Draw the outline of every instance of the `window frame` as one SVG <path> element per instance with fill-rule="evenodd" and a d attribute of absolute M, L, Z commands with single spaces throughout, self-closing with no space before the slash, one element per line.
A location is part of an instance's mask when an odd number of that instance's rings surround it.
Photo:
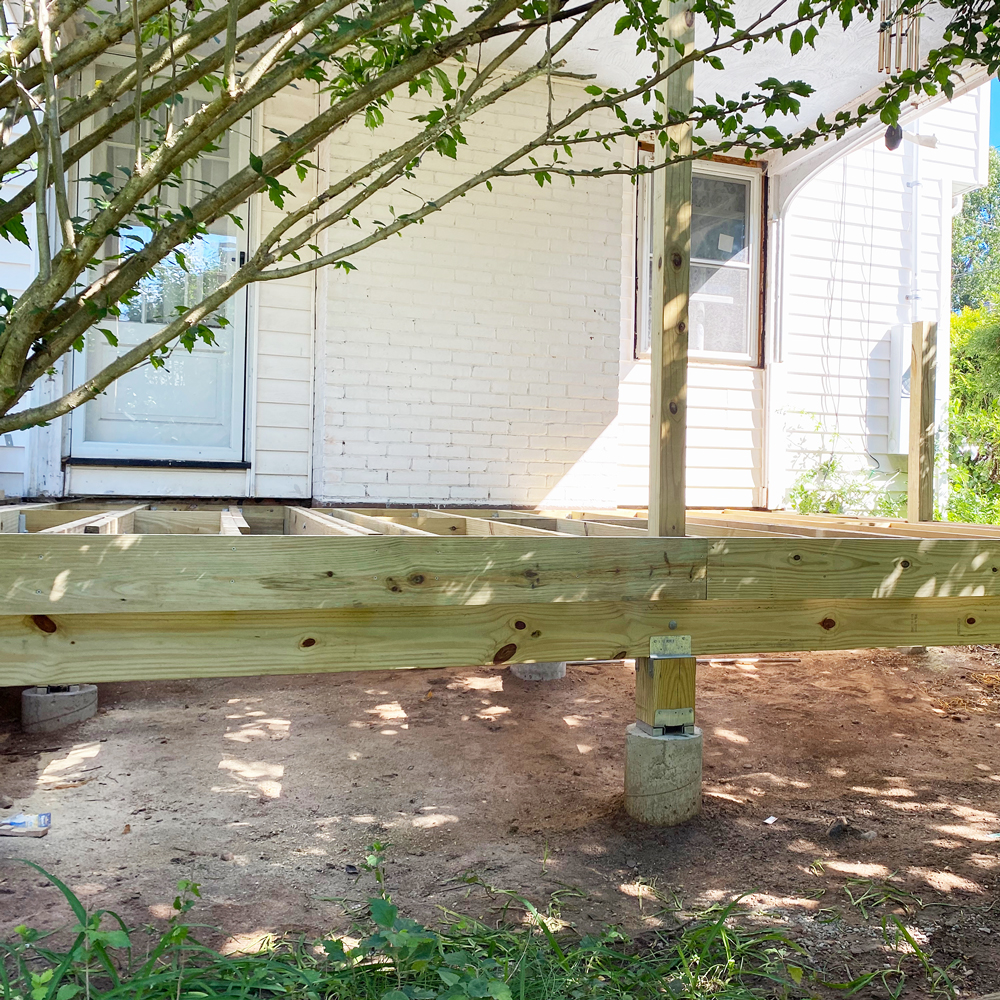
<path fill-rule="evenodd" d="M 234 348 L 230 413 L 230 439 L 228 445 L 215 445 L 115 442 L 94 441 L 86 436 L 87 404 L 74 410 L 69 421 L 68 457 L 88 460 L 105 459 L 112 465 L 118 460 L 151 461 L 244 462 L 247 456 L 251 400 L 250 383 L 250 360 L 252 336 L 249 286 L 234 295 L 236 318 L 232 326 Z M 104 141 L 80 159 L 70 179 L 74 198 L 81 208 L 83 201 L 97 193 L 96 186 L 87 179 L 95 170 L 96 157 L 100 156 L 106 145 Z M 252 117 L 248 116 L 230 128 L 231 139 L 234 143 L 231 161 L 246 162 L 252 141 Z M 89 66 L 80 77 L 83 88 L 93 86 L 101 69 L 118 70 L 129 63 L 129 58 L 116 52 L 104 54 L 99 65 Z M 255 213 L 252 198 L 241 205 L 244 223 L 237 240 L 237 252 L 241 258 L 249 255 L 251 230 Z M 79 385 L 86 378 L 87 350 L 73 353 L 68 373 L 73 385 Z M 212 95 L 197 86 L 189 89 L 188 95 L 200 100 L 210 100 Z"/>
<path fill-rule="evenodd" d="M 745 354 L 688 349 L 689 359 L 694 362 L 759 368 L 764 366 L 762 310 L 764 271 L 764 171 L 757 161 L 747 164 L 727 158 L 695 160 L 692 166 L 693 173 L 727 179 L 736 179 L 749 182 L 748 228 L 746 245 L 750 252 L 748 265 L 724 263 L 720 266 L 748 271 L 748 299 L 747 304 L 748 350 Z M 633 351 L 635 359 L 644 360 L 650 358 L 650 346 L 643 344 L 644 325 L 647 316 L 652 317 L 652 276 L 643 266 L 651 254 L 652 220 L 649 215 L 655 202 L 651 189 L 652 173 L 637 178 L 635 204 L 635 295 L 633 309 Z M 637 144 L 637 164 L 652 163 L 654 159 L 654 148 L 651 143 L 641 142 Z M 691 265 L 719 266 L 720 262 L 691 258 Z"/>

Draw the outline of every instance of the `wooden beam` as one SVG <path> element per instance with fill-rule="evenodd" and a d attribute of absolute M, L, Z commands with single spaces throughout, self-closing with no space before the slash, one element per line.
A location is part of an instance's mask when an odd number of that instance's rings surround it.
<path fill-rule="evenodd" d="M 716 541 L 709 546 L 707 595 L 709 600 L 789 600 L 797 598 L 869 598 L 873 599 L 1000 595 L 1000 541 L 900 539 L 767 539 L 737 538 Z"/>
<path fill-rule="evenodd" d="M 919 322 L 913 324 L 910 385 L 909 440 L 907 476 L 908 484 L 907 520 L 911 522 L 933 521 L 934 515 L 935 416 L 937 323 Z"/>
<path fill-rule="evenodd" d="M 241 508 L 232 506 L 222 512 L 221 522 L 222 524 L 222 533 L 227 534 L 233 534 L 232 528 L 236 528 L 236 533 L 243 534 L 251 534 L 251 527 L 244 517 Z"/>
<path fill-rule="evenodd" d="M 223 536 L 148 535 L 129 539 L 126 546 L 120 538 L 38 535 L 0 536 L 0 614 L 271 610 L 338 607 L 473 606 L 481 603 L 631 601 L 705 598 L 708 543 L 695 539 L 513 537 L 509 538 L 376 537 L 342 538 L 251 535 L 237 540 Z"/>
<path fill-rule="evenodd" d="M 352 524 L 368 528 L 385 535 L 400 535 L 427 536 L 433 533 L 402 523 L 397 523 L 347 509 L 325 508 L 320 511 Z"/>
<path fill-rule="evenodd" d="M 134 532 L 141 534 L 173 535 L 206 534 L 216 535 L 220 533 L 222 509 L 195 511 L 142 510 L 135 513 Z"/>
<path fill-rule="evenodd" d="M 146 505 L 136 505 L 136 506 L 109 511 L 98 511 L 92 514 L 43 529 L 36 534 L 118 534 L 131 533 L 134 529 L 135 516 L 139 512 L 145 510 Z"/>
<path fill-rule="evenodd" d="M 681 536 L 685 535 L 686 473 L 686 427 L 692 176 L 690 159 L 658 171 L 654 183 L 653 298 L 651 344 L 651 420 L 649 476 L 649 534 L 655 536 Z M 667 107 L 660 111 L 688 113 L 694 104 L 694 63 L 687 63 L 669 76 L 664 87 Z M 678 40 L 688 53 L 694 47 L 694 15 L 686 3 L 664 1 L 668 19 L 663 29 L 668 38 Z M 688 156 L 692 149 L 692 126 L 687 123 L 667 129 L 671 140 L 677 144 L 677 156 Z M 673 48 L 667 53 L 668 64 L 678 63 L 680 55 Z"/>
<path fill-rule="evenodd" d="M 371 610 L 345 609 L 232 613 L 49 615 L 0 617 L 0 686 L 325 672 L 371 669 L 460 666 L 509 662 L 603 660 L 648 656 L 650 637 L 667 633 L 670 621 L 691 638 L 696 655 L 926 645 L 962 645 L 1000 642 L 1000 599 L 952 597 L 915 600 L 791 601 L 783 602 L 711 601 L 513 604 Z"/>
<path fill-rule="evenodd" d="M 331 516 L 320 511 L 299 507 L 286 507 L 285 528 L 284 535 L 332 535 L 356 537 L 380 534 L 373 529 L 354 525 L 348 522 Z"/>
<path fill-rule="evenodd" d="M 561 532 L 498 518 L 485 518 L 464 516 L 465 534 L 469 536 L 559 536 Z M 421 514 L 427 517 L 444 516 L 449 515 L 439 515 L 435 510 L 420 510 Z"/>

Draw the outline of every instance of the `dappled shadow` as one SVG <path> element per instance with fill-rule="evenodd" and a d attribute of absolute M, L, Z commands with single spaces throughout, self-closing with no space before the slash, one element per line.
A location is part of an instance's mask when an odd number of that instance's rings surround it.
<path fill-rule="evenodd" d="M 677 915 L 749 891 L 745 912 L 821 942 L 851 933 L 852 946 L 867 947 L 855 898 L 872 889 L 888 899 L 871 910 L 882 917 L 904 903 L 909 924 L 938 942 L 945 915 L 960 911 L 974 937 L 988 903 L 997 897 L 1000 765 L 1000 715 L 978 703 L 976 676 L 996 669 L 957 651 L 920 657 L 854 649 L 845 653 L 736 656 L 699 663 L 698 720 L 705 733 L 704 814 L 684 827 L 659 830 L 640 827 L 621 811 L 624 727 L 634 712 L 632 667 L 624 663 L 570 665 L 565 681 L 529 683 L 495 667 L 105 686 L 101 711 L 60 752 L 37 756 L 36 777 L 78 772 L 48 767 L 87 745 L 99 744 L 98 756 L 77 761 L 81 767 L 102 766 L 89 784 L 58 790 L 38 784 L 17 807 L 53 813 L 53 832 L 44 842 L 16 843 L 17 854 L 51 864 L 94 905 L 121 909 L 132 923 L 157 919 L 182 876 L 202 883 L 206 921 L 224 925 L 234 936 L 345 926 L 344 905 L 360 903 L 375 886 L 361 865 L 371 841 L 390 842 L 387 873 L 394 896 L 407 913 L 435 920 L 443 907 L 495 918 L 511 889 L 539 900 L 560 892 L 559 918 L 581 933 L 618 920 L 634 929 L 671 926 Z M 36 879 L 3 867 L 0 913 L 39 914 L 53 926 L 59 918 Z M 827 832 L 839 816 L 847 817 L 850 832 L 833 838 Z M 55 745 L 18 737 L 17 749 Z"/>

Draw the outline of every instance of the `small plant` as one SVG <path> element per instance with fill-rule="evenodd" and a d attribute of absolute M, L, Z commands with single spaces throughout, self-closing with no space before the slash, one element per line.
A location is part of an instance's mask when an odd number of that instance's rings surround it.
<path fill-rule="evenodd" d="M 906 495 L 890 490 L 897 477 L 885 478 L 875 471 L 852 471 L 845 469 L 842 460 L 832 452 L 827 458 L 821 459 L 815 467 L 801 472 L 788 493 L 788 504 L 799 514 L 819 513 L 869 515 L 898 518 L 906 516 Z"/>
<path fill-rule="evenodd" d="M 865 987 L 883 986 L 887 997 L 897 997 L 913 976 L 934 995 L 954 995 L 946 972 L 933 964 L 901 922 L 884 923 L 887 944 L 904 953 L 895 967 L 864 974 L 846 983 L 828 983 L 799 946 L 774 929 L 750 930 L 734 925 L 739 900 L 708 910 L 675 927 L 644 935 L 641 944 L 610 928 L 596 937 L 554 932 L 530 900 L 488 887 L 511 900 L 496 928 L 454 913 L 445 930 L 432 929 L 400 914 L 387 890 L 384 861 L 387 844 L 373 843 L 362 867 L 375 876 L 379 894 L 369 899 L 357 927 L 362 939 L 354 948 L 334 936 L 318 943 L 275 941 L 256 954 L 223 954 L 198 942 L 188 916 L 201 894 L 196 882 L 179 881 L 173 916 L 164 930 L 130 931 L 116 914 L 101 909 L 89 914 L 69 887 L 34 864 L 60 890 L 76 917 L 74 942 L 64 951 L 46 946 L 46 934 L 21 926 L 14 941 L 0 944 L 0 1000 L 255 1000 L 498 1000 L 764 1000 L 815 997 L 817 988 L 833 988 L 848 996 Z M 487 885 L 470 876 L 470 884 Z"/>

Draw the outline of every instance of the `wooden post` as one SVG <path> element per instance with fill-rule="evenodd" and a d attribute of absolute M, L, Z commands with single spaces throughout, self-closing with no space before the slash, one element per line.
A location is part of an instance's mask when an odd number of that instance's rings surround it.
<path fill-rule="evenodd" d="M 693 727 L 696 685 L 696 659 L 691 652 L 691 636 L 672 634 L 652 638 L 650 644 L 650 657 L 636 657 L 636 719 L 647 732 Z"/>
<path fill-rule="evenodd" d="M 909 438 L 908 455 L 908 493 L 907 520 L 911 522 L 933 521 L 934 515 L 935 413 L 937 323 L 917 322 L 912 325 L 912 346 L 910 380 Z"/>
<path fill-rule="evenodd" d="M 675 728 L 694 725 L 694 714 L 696 683 L 696 658 L 691 655 L 666 658 L 636 658 L 636 719 L 651 729 Z"/>
<path fill-rule="evenodd" d="M 657 172 L 654 182 L 654 225 L 651 351 L 651 416 L 648 531 L 651 536 L 681 536 L 685 534 L 685 460 L 691 210 L 691 161 L 687 160 Z M 694 80 L 693 63 L 683 66 L 668 77 L 665 89 L 667 106 L 662 111 L 688 112 L 693 104 Z M 685 3 L 669 2 L 666 36 L 680 40 L 688 53 L 694 47 L 694 16 Z M 669 147 L 660 154 L 665 156 L 690 154 L 692 147 L 692 129 L 689 123 L 671 127 L 667 132 L 679 148 L 674 154 Z M 681 57 L 671 49 L 667 58 L 674 63 Z"/>

